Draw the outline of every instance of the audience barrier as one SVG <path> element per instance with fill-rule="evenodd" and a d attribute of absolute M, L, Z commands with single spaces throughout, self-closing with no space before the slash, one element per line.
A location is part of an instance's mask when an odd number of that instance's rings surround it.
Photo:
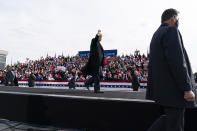
<path fill-rule="evenodd" d="M 38 81 L 35 81 L 35 86 L 38 87 L 55 87 L 53 88 L 58 87 L 68 87 L 68 85 L 69 81 L 65 81 L 49 80 L 42 80 Z M 131 88 L 132 84 L 131 82 L 125 81 L 101 81 L 100 83 L 101 87 L 114 88 Z M 28 81 L 26 80 L 19 80 L 19 86 L 24 86 L 24 87 L 28 86 Z M 84 87 L 84 81 L 77 81 L 76 83 L 76 87 Z M 140 84 L 141 87 L 145 87 L 147 86 L 147 82 L 145 81 L 141 81 Z M 197 83 L 196 81 L 196 85 L 197 87 Z"/>
<path fill-rule="evenodd" d="M 68 87 L 68 85 L 69 81 L 64 81 L 48 80 L 43 80 L 39 81 L 35 81 L 35 86 L 38 87 L 47 87 L 45 86 L 52 87 Z M 131 82 L 125 81 L 101 81 L 100 83 L 101 87 L 114 88 L 131 88 L 132 84 Z M 28 86 L 28 81 L 26 80 L 21 80 L 17 83 L 19 83 L 19 86 Z M 77 81 L 76 83 L 76 87 L 84 87 L 84 81 Z M 141 87 L 145 87 L 147 86 L 147 82 L 145 81 L 141 81 L 140 84 Z"/>

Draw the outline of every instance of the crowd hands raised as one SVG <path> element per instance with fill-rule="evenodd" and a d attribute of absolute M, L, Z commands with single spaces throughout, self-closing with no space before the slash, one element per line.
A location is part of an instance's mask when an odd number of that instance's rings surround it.
<path fill-rule="evenodd" d="M 2 82 L 5 77 L 8 70 L 10 70 L 14 73 L 17 80 L 28 80 L 32 73 L 35 77 L 35 80 L 69 80 L 74 76 L 76 77 L 77 81 L 84 81 L 85 79 L 81 72 L 81 68 L 85 65 L 88 60 L 88 57 L 82 56 L 78 56 L 66 57 L 62 55 L 61 56 L 55 57 L 46 56 L 46 58 L 41 57 L 39 60 L 28 60 L 24 63 L 19 63 L 19 62 L 10 67 L 6 67 L 5 70 L 0 70 L 0 79 Z M 139 50 L 135 50 L 134 54 L 118 56 L 109 56 L 105 57 L 104 64 L 105 65 L 103 69 L 103 78 L 100 80 L 113 81 L 131 81 L 131 74 L 130 76 L 131 71 L 135 73 L 139 80 L 140 81 L 147 81 L 148 73 L 148 64 L 149 60 L 147 56 L 143 54 L 141 55 Z"/>

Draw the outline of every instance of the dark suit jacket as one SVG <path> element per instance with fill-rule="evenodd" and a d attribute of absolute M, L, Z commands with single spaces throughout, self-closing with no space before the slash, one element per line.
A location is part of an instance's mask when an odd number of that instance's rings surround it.
<path fill-rule="evenodd" d="M 36 76 L 35 75 L 31 73 L 28 79 L 28 86 L 30 87 L 34 87 L 35 85 Z"/>
<path fill-rule="evenodd" d="M 140 86 L 138 78 L 136 74 L 135 73 L 131 73 L 132 79 L 132 87 L 139 87 Z"/>
<path fill-rule="evenodd" d="M 14 86 L 14 80 L 15 76 L 13 72 L 14 71 L 8 71 L 6 74 L 6 78 L 5 76 L 6 82 L 6 86 Z M 10 82 L 11 82 L 11 84 L 7 84 Z"/>
<path fill-rule="evenodd" d="M 148 84 L 146 98 L 155 101 L 161 105 L 165 106 L 176 107 L 193 107 L 195 103 L 193 102 L 187 102 L 184 98 L 184 91 L 196 90 L 195 89 L 195 85 L 191 68 L 188 56 L 184 47 L 181 35 L 179 31 L 176 27 L 168 26 L 170 25 L 163 23 L 154 34 L 150 45 L 150 58 L 149 65 L 148 80 Z"/>
<path fill-rule="evenodd" d="M 90 48 L 90 52 L 88 61 L 86 65 L 83 69 L 82 71 L 84 75 L 85 74 L 92 75 L 99 74 L 99 66 L 102 66 L 103 68 L 104 64 L 104 51 L 102 46 L 98 40 L 98 37 L 100 36 L 96 35 L 96 37 L 92 39 Z"/>
<path fill-rule="evenodd" d="M 76 79 L 75 77 L 72 77 L 68 84 L 69 88 L 75 88 L 76 84 L 75 85 Z"/>

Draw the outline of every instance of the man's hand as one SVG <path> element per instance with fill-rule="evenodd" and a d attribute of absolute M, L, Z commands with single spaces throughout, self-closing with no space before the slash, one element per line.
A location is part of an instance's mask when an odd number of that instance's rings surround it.
<path fill-rule="evenodd" d="M 187 101 L 194 101 L 195 100 L 195 96 L 193 92 L 191 91 L 185 91 L 184 94 L 184 99 Z"/>
<path fill-rule="evenodd" d="M 98 33 L 101 33 L 101 30 L 99 28 Z"/>
<path fill-rule="evenodd" d="M 100 36 L 101 32 L 101 30 L 99 28 L 97 35 Z"/>

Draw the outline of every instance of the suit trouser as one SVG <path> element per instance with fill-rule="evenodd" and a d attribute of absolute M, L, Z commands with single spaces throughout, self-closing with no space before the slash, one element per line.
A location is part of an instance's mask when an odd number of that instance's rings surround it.
<path fill-rule="evenodd" d="M 100 91 L 100 79 L 99 74 L 96 74 L 94 75 L 85 82 L 89 85 L 92 85 L 94 82 L 94 91 Z"/>
<path fill-rule="evenodd" d="M 185 108 L 181 108 L 167 107 L 163 107 L 164 109 L 164 114 L 157 119 L 147 131 L 184 131 L 184 116 Z"/>

